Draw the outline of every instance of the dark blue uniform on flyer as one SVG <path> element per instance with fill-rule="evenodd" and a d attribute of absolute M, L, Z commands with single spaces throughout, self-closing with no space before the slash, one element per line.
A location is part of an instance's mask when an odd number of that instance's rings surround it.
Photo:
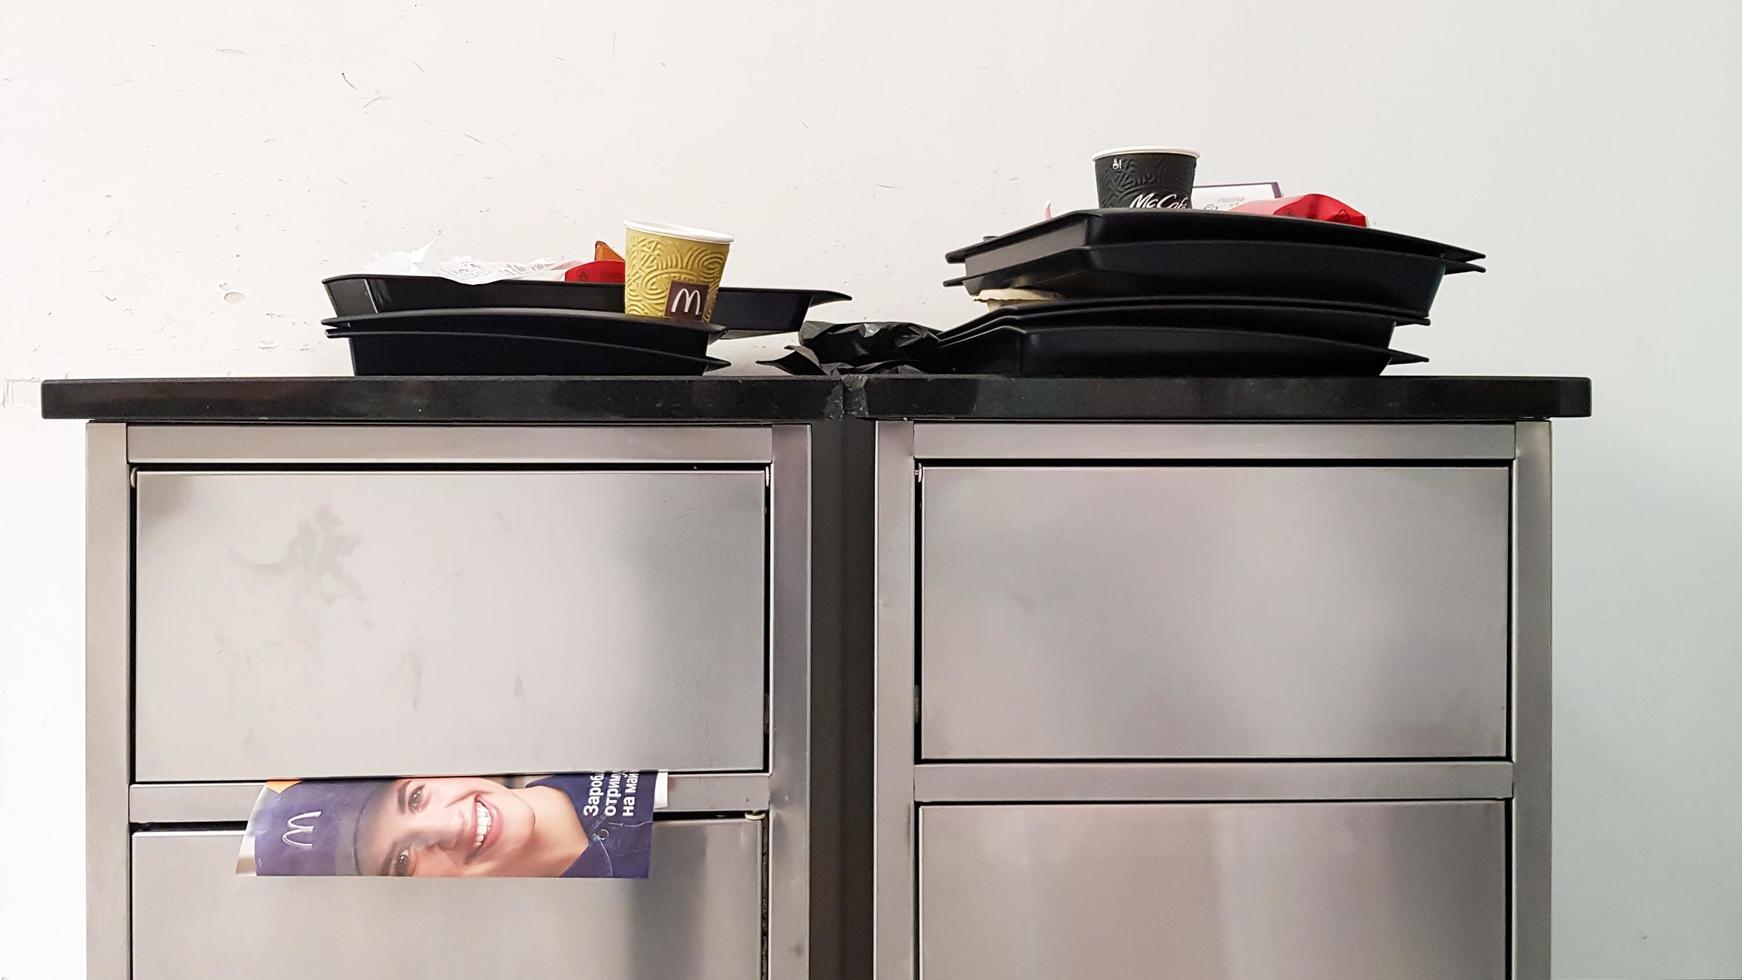
<path fill-rule="evenodd" d="M 656 772 L 613 772 L 550 776 L 527 785 L 559 788 L 570 797 L 588 837 L 588 846 L 562 876 L 571 877 L 644 879 L 650 876 Z"/>

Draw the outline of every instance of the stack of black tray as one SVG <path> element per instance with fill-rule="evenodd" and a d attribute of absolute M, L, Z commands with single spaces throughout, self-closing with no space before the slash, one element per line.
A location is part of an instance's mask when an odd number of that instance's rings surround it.
<path fill-rule="evenodd" d="M 518 280 L 469 285 L 437 277 L 398 275 L 345 275 L 323 281 L 337 316 L 323 321 L 329 337 L 349 341 L 354 372 L 359 375 L 699 375 L 729 363 L 706 355 L 708 344 L 723 337 L 794 331 L 802 324 L 811 306 L 850 298 L 834 291 L 722 287 L 711 324 L 624 315 L 622 285 Z"/>
<path fill-rule="evenodd" d="M 999 308 L 941 335 L 934 366 L 946 371 L 1030 375 L 1212 375 L 1291 376 L 1379 374 L 1387 365 L 1422 362 L 1422 357 L 1389 349 L 1395 326 L 1424 323 L 1444 275 L 1478 270 L 1479 253 L 1401 234 L 1331 222 L 1211 211 L 1108 209 L 1074 212 L 946 254 L 947 261 L 964 264 L 966 275 L 949 281 L 976 295 L 988 290 L 1025 290 L 1065 297 Z"/>

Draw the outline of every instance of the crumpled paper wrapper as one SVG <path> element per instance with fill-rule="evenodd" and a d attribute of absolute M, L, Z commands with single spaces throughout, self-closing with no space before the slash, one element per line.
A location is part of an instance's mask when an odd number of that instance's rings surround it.
<path fill-rule="evenodd" d="M 1319 220 L 1365 227 L 1368 223 L 1365 215 L 1343 202 L 1324 194 L 1305 194 L 1265 201 L 1253 201 L 1230 209 L 1234 213 L 1259 214 Z"/>
<path fill-rule="evenodd" d="M 380 252 L 364 265 L 364 273 L 387 275 L 412 275 L 435 276 L 470 285 L 475 285 L 509 279 L 536 279 L 561 280 L 566 270 L 580 264 L 580 260 L 546 257 L 522 261 L 486 261 L 467 255 L 432 261 L 427 256 L 437 239 L 433 239 L 413 250 Z"/>

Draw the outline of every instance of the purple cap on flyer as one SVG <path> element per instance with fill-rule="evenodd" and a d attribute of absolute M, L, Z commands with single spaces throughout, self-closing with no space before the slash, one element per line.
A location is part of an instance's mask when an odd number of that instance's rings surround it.
<path fill-rule="evenodd" d="M 257 802 L 249 823 L 252 833 L 254 873 L 265 876 L 303 876 L 356 875 L 360 873 L 357 845 L 358 826 L 370 801 L 392 783 L 379 780 L 303 780 L 269 783 Z"/>

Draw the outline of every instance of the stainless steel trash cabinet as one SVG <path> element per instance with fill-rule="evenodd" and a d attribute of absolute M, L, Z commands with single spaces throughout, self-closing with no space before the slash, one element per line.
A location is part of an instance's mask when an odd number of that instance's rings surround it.
<path fill-rule="evenodd" d="M 951 980 L 964 976 L 1477 977 L 1547 979 L 1549 908 L 1549 444 L 1547 423 L 1139 423 L 882 421 L 875 436 L 874 953 L 878 980 Z"/>
<path fill-rule="evenodd" d="M 87 641 L 88 974 L 94 978 L 232 976 L 573 976 L 577 971 L 634 979 L 809 977 L 810 433 L 806 425 L 634 426 L 175 425 L 94 423 L 88 428 Z M 270 879 L 234 875 L 241 826 L 264 779 L 332 776 L 519 775 L 612 768 L 670 769 L 671 806 L 659 816 L 651 881 Z"/>

